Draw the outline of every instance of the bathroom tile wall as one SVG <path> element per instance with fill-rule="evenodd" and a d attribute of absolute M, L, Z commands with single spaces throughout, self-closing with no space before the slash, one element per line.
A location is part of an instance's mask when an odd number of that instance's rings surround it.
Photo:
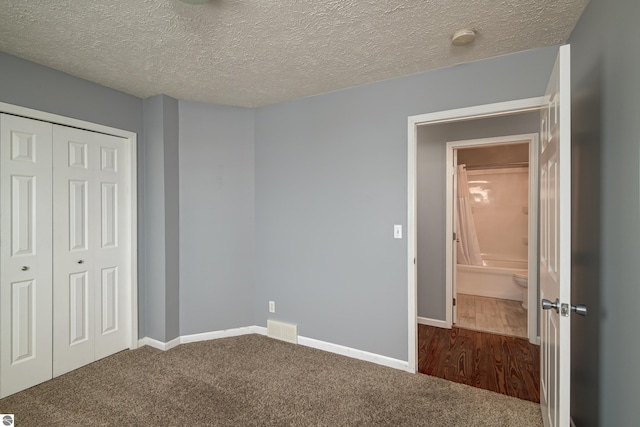
<path fill-rule="evenodd" d="M 528 251 L 527 243 L 528 227 L 528 167 L 519 167 L 517 168 L 506 168 L 475 170 L 468 170 L 469 189 L 471 198 L 472 211 L 483 259 L 527 261 Z"/>

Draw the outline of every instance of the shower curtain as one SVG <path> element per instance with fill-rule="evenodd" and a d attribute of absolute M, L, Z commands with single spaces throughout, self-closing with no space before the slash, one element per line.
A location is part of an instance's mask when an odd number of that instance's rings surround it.
<path fill-rule="evenodd" d="M 467 175 L 465 165 L 458 165 L 457 169 L 456 224 L 457 236 L 458 240 L 457 247 L 457 263 L 460 264 L 481 266 L 483 264 L 475 226 L 471 209 Z"/>

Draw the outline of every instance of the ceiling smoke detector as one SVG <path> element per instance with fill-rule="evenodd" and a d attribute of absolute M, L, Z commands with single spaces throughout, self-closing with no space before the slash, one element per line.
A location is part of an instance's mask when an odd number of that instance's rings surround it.
<path fill-rule="evenodd" d="M 475 40 L 476 36 L 475 30 L 469 29 L 463 29 L 456 31 L 453 35 L 451 39 L 451 43 L 455 46 L 462 46 L 471 43 Z"/>

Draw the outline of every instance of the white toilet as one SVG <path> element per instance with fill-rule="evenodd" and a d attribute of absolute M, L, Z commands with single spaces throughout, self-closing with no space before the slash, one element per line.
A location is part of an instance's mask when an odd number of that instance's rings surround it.
<path fill-rule="evenodd" d="M 523 288 L 523 297 L 522 306 L 526 311 L 528 308 L 528 271 L 517 271 L 513 276 L 514 281 Z"/>

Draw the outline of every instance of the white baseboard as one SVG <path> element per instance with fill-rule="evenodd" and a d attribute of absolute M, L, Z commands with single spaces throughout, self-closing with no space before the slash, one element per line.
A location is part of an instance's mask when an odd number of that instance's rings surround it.
<path fill-rule="evenodd" d="M 174 339 L 166 343 L 154 339 L 152 338 L 146 337 L 138 340 L 138 346 L 148 345 L 149 346 L 160 350 L 165 351 L 172 349 L 180 344 L 180 337 Z"/>
<path fill-rule="evenodd" d="M 257 333 L 255 330 L 256 326 L 250 326 L 248 327 L 243 327 L 217 331 L 180 336 L 180 344 L 217 339 Z"/>
<path fill-rule="evenodd" d="M 405 371 L 409 371 L 408 362 L 340 345 L 330 343 L 306 337 L 298 336 L 298 344 L 317 349 L 350 357 Z M 267 335 L 267 328 L 258 326 L 243 327 L 181 336 L 167 343 L 164 343 L 154 339 L 146 337 L 139 340 L 139 347 L 146 345 L 165 351 L 182 344 L 250 334 L 254 334 Z"/>
<path fill-rule="evenodd" d="M 447 325 L 447 322 L 442 320 L 422 317 L 417 317 L 417 323 L 419 324 L 431 326 L 448 329 L 451 329 L 451 326 Z"/>
<path fill-rule="evenodd" d="M 310 338 L 299 336 L 298 339 L 298 344 L 317 349 L 353 358 L 370 362 L 397 369 L 408 371 L 408 362 L 352 348 L 336 344 L 326 342 Z"/>

